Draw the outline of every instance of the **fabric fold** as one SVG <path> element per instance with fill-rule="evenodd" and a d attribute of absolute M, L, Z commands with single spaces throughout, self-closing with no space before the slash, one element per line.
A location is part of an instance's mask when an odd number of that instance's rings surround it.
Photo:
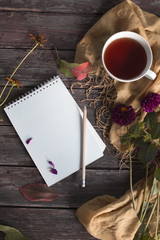
<path fill-rule="evenodd" d="M 77 215 L 80 221 L 91 235 L 98 239 L 105 240 L 133 240 L 135 234 L 140 226 L 140 222 L 137 216 L 140 210 L 143 201 L 144 193 L 145 180 L 143 179 L 135 184 L 133 188 L 136 208 L 136 212 L 134 211 L 132 202 L 132 198 L 130 190 L 125 193 L 122 197 L 118 199 L 112 196 L 106 195 L 97 197 L 89 201 L 81 206 L 77 211 Z M 152 185 L 153 180 L 153 176 L 150 176 L 148 180 L 148 184 L 146 192 L 146 199 L 148 198 Z"/>
<path fill-rule="evenodd" d="M 155 92 L 160 93 L 160 54 L 159 56 L 160 48 L 160 21 L 159 17 L 141 10 L 136 4 L 129 0 L 124 1 L 110 10 L 100 18 L 96 24 L 87 32 L 83 38 L 77 45 L 75 57 L 75 62 L 80 63 L 87 61 L 89 61 L 93 64 L 94 73 L 98 75 L 100 66 L 102 66 L 101 55 L 102 49 L 104 44 L 109 37 L 114 34 L 121 31 L 131 31 L 135 32 L 139 34 L 147 40 L 151 47 L 153 54 L 153 63 L 151 69 L 158 75 L 154 81 L 148 79 L 144 77 L 136 82 L 130 82 L 124 83 L 114 80 L 114 85 L 116 89 L 117 93 L 117 97 L 116 102 L 123 103 L 129 106 L 130 104 L 134 108 L 137 113 L 139 119 L 143 119 L 144 115 L 140 110 L 140 103 L 144 97 L 148 92 Z M 123 151 L 120 141 L 120 136 L 126 132 L 126 128 L 118 126 L 117 124 L 113 124 L 110 131 L 110 141 L 118 150 Z"/>

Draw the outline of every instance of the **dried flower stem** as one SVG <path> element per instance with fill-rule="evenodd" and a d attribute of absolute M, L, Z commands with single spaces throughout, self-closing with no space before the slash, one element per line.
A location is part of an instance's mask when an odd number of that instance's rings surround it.
<path fill-rule="evenodd" d="M 146 174 L 145 185 L 144 194 L 142 207 L 141 212 L 140 218 L 140 222 L 142 222 L 143 216 L 144 207 L 145 203 L 146 193 L 147 187 L 148 173 L 148 164 L 147 162 L 146 169 Z"/>
<path fill-rule="evenodd" d="M 35 49 L 39 44 L 40 43 L 36 43 L 35 45 L 27 54 L 22 60 L 13 72 L 10 77 L 11 80 L 12 78 L 22 64 L 25 60 Z M 1 106 L 5 103 L 11 92 L 14 86 L 17 86 L 14 84 L 13 83 L 6 97 L 2 103 L 0 105 Z M 1 99 L 4 92 L 10 81 L 7 81 L 7 82 L 4 87 L 0 95 L 0 97 Z"/>
<path fill-rule="evenodd" d="M 147 229 L 152 217 L 156 207 L 158 199 L 156 197 L 155 203 L 154 201 L 154 205 L 151 212 L 147 222 L 141 236 L 140 240 L 142 240 L 145 232 L 146 232 Z"/>
<path fill-rule="evenodd" d="M 6 97 L 2 103 L 0 105 L 1 106 L 5 103 L 10 94 L 12 90 L 15 85 L 13 83 Z"/>
<path fill-rule="evenodd" d="M 153 194 L 153 190 L 151 189 L 149 196 L 147 200 L 147 202 L 144 213 L 142 217 L 141 223 L 142 222 L 143 222 L 144 219 L 147 212 L 150 201 L 151 197 Z M 156 180 L 154 177 L 153 184 L 152 185 L 154 186 Z"/>
<path fill-rule="evenodd" d="M 4 87 L 0 95 L 0 99 L 1 98 L 9 82 L 8 80 Z"/>
<path fill-rule="evenodd" d="M 27 54 L 22 60 L 19 64 L 11 75 L 10 78 L 12 78 L 18 69 L 25 60 L 34 50 L 39 44 L 37 42 L 35 45 Z"/>
<path fill-rule="evenodd" d="M 60 59 L 59 54 L 57 48 L 55 48 L 56 54 L 58 59 Z"/>
<path fill-rule="evenodd" d="M 134 196 L 133 189 L 132 185 L 133 187 L 132 178 L 132 162 L 131 155 L 131 151 L 130 142 L 129 145 L 129 156 L 130 170 L 130 189 L 132 197 L 133 204 L 133 208 L 137 215 L 135 202 Z"/>
<path fill-rule="evenodd" d="M 156 221 L 157 219 L 156 224 L 155 237 L 156 240 L 158 240 L 158 232 L 159 218 L 159 206 L 160 208 L 159 203 L 160 197 L 159 199 L 160 191 L 160 183 L 158 180 L 158 187 L 157 200 L 158 201 L 157 204 L 157 217 Z"/>
<path fill-rule="evenodd" d="M 156 207 L 158 200 L 159 199 L 156 199 L 153 207 L 147 222 L 145 228 L 144 229 L 144 233 L 146 231 L 150 222 Z"/>

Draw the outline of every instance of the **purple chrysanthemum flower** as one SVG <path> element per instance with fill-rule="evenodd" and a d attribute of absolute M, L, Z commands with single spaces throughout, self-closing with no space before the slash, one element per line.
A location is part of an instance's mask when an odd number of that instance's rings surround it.
<path fill-rule="evenodd" d="M 148 112 L 153 112 L 157 107 L 160 103 L 160 95 L 157 93 L 151 92 L 153 93 L 149 93 L 144 99 L 141 103 L 141 104 L 143 111 Z"/>
<path fill-rule="evenodd" d="M 136 118 L 136 114 L 133 108 L 131 107 L 133 106 L 127 106 L 124 104 L 120 104 L 115 106 L 112 112 L 112 117 L 114 122 L 122 126 L 124 125 L 126 126 L 133 122 Z"/>

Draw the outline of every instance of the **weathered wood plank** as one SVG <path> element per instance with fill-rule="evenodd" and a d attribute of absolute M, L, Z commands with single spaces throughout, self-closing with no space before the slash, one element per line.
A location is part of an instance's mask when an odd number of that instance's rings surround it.
<path fill-rule="evenodd" d="M 1 128 L 0 141 L 0 165 L 23 166 L 34 166 L 34 164 L 29 155 L 25 149 L 22 143 L 17 134 L 12 126 L 5 126 L 5 125 L 0 127 Z M 107 142 L 106 144 L 107 146 L 105 151 L 104 152 L 104 156 L 100 159 L 96 161 L 88 166 L 89 169 L 96 169 L 94 168 L 103 169 L 109 169 L 107 168 L 114 169 L 119 169 L 120 163 L 120 158 L 119 156 L 119 160 L 116 155 L 116 151 L 115 151 L 114 147 Z M 143 168 L 143 165 L 138 161 L 134 161 L 132 166 L 136 169 Z M 96 128 L 96 130 L 101 137 L 101 132 Z M 124 165 L 123 168 L 127 168 L 127 165 Z"/>
<path fill-rule="evenodd" d="M 20 11 L 41 12 L 52 12 L 69 13 L 73 13 L 80 14 L 78 13 L 91 14 L 99 14 L 103 13 L 113 7 L 117 4 L 121 2 L 121 0 L 115 1 L 110 0 L 106 2 L 107 1 L 87 0 L 89 1 L 79 0 L 80 1 L 72 0 L 66 0 L 58 1 L 54 0 L 50 1 L 48 0 L 44 2 L 41 1 L 40 0 L 38 4 L 37 1 L 21 1 L 15 0 L 11 2 L 3 0 L 2 0 L 0 6 L 0 10 L 3 11 Z"/>
<path fill-rule="evenodd" d="M 46 0 L 45 2 L 41 1 L 34 1 L 28 0 L 30 1 L 20 0 L 22 1 L 16 0 L 11 0 L 13 1 L 5 0 L 1 0 L 0 5 L 0 10 L 3 11 L 19 11 L 40 12 L 53 12 L 57 13 L 57 12 L 61 13 L 90 14 L 102 14 L 106 12 L 112 8 L 113 7 L 122 2 L 122 0 L 113 0 L 115 1 L 110 0 L 106 1 L 104 0 L 100 1 L 96 0 L 78 0 L 80 1 L 72 0 L 63 0 L 59 1 L 55 0 L 49 1 L 51 0 Z M 145 1 L 133 0 L 133 1 L 146 11 L 148 11 L 156 14 L 159 15 L 160 6 L 159 1 Z"/>
<path fill-rule="evenodd" d="M 57 56 L 56 55 L 55 50 L 49 50 L 38 48 L 27 58 L 18 70 L 14 76 L 14 78 L 20 81 L 23 86 L 35 86 L 45 81 L 55 75 L 60 74 L 62 79 L 64 80 L 68 87 L 70 86 L 73 81 L 73 79 L 66 77 L 59 72 L 56 61 Z M 0 49 L 0 86 L 4 86 L 6 82 L 6 77 L 10 77 L 10 76 L 20 62 L 29 51 L 31 49 Z M 59 51 L 59 54 L 60 58 L 65 60 L 69 62 L 74 62 L 74 57 L 75 51 Z"/>
<path fill-rule="evenodd" d="M 55 51 L 56 50 L 37 49 L 25 60 L 16 73 L 13 78 L 14 78 L 20 81 L 20 83 L 24 86 L 35 86 L 42 83 L 53 76 L 60 75 L 61 78 L 64 82 L 67 87 L 70 87 L 74 80 L 75 79 L 67 77 L 60 73 L 56 61 L 57 57 Z M 6 82 L 6 77 L 10 77 L 10 76 L 21 61 L 27 53 L 28 53 L 30 49 L 0 49 L 0 86 L 4 86 Z M 58 51 L 59 53 L 60 58 L 69 62 L 74 62 L 74 60 L 75 50 L 73 51 Z M 78 85 L 75 87 L 78 88 Z"/>
<path fill-rule="evenodd" d="M 13 78 L 19 81 L 24 87 L 26 86 L 31 88 L 43 83 L 44 82 L 54 76 L 59 75 L 63 81 L 67 88 L 70 88 L 72 83 L 77 82 L 82 82 L 72 78 L 63 75 L 59 70 L 56 61 L 57 57 L 55 51 L 56 50 L 37 49 L 26 59 L 15 74 Z M 6 77 L 10 77 L 10 76 L 21 61 L 24 57 L 29 51 L 29 49 L 0 49 L 0 87 L 3 87 L 6 83 Z M 74 62 L 75 49 L 74 51 L 59 51 L 59 55 L 61 59 L 65 60 L 71 63 Z M 81 88 L 78 84 L 73 88 Z"/>
<path fill-rule="evenodd" d="M 12 126 L 1 126 L 0 143 L 0 165 L 29 166 L 34 166 L 34 164 L 31 159 L 29 155 L 23 145 L 17 134 Z M 108 144 L 107 143 L 107 148 L 102 158 L 89 166 L 89 168 L 108 168 L 117 169 L 118 167 L 118 161 L 116 157 L 115 156 L 115 149 Z"/>
<path fill-rule="evenodd" d="M 92 240 L 96 239 L 89 235 L 83 226 L 81 225 L 76 216 L 76 210 L 70 209 L 71 210 L 65 209 L 45 209 L 11 208 L 6 208 L 0 207 L 0 223 L 4 225 L 8 225 L 16 228 L 20 231 L 25 235 L 33 240 L 43 240 L 41 239 L 50 240 L 65 240 L 63 239 L 70 240 Z M 2 240 L 5 238 L 0 238 Z"/>
<path fill-rule="evenodd" d="M 42 34 L 48 39 L 45 45 L 45 48 L 53 49 L 56 47 L 59 49 L 75 49 L 76 45 L 78 42 L 90 28 L 100 17 L 96 15 L 66 15 L 50 13 L 41 13 L 19 12 L 0 12 L 0 48 L 26 48 L 33 46 L 33 40 L 30 40 L 29 33 L 35 34 L 38 33 Z"/>
<path fill-rule="evenodd" d="M 100 169 L 92 170 L 87 169 L 86 176 L 86 187 L 84 188 L 81 187 L 81 172 L 80 170 L 59 182 L 51 187 L 55 193 L 64 195 L 65 196 L 60 196 L 52 202 L 30 202 L 24 198 L 21 194 L 18 189 L 26 184 L 39 182 L 43 182 L 42 178 L 39 173 L 37 169 L 32 167 L 4 167 L 0 166 L 0 174 L 1 178 L 0 185 L 0 206 L 13 206 L 38 207 L 71 208 L 76 208 L 85 202 L 95 197 L 107 194 L 112 195 L 119 197 L 124 194 L 125 191 L 129 189 L 129 170 L 124 170 L 120 171 L 114 170 L 104 170 Z M 134 182 L 141 178 L 144 174 L 143 169 L 134 171 Z"/>

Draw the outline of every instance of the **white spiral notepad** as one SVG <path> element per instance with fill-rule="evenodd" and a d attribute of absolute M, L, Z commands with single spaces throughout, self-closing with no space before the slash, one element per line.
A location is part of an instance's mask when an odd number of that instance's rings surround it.
<path fill-rule="evenodd" d="M 57 76 L 33 90 L 32 92 L 28 93 L 8 106 L 4 109 L 24 145 L 38 169 L 48 186 L 52 185 L 80 169 L 81 165 L 82 114 L 81 110 L 59 77 Z M 88 164 L 103 156 L 103 152 L 105 148 L 105 145 L 88 120 L 87 121 L 87 135 L 86 158 L 86 164 Z M 50 166 L 49 161 L 52 161 L 58 173 L 54 174 L 50 172 Z"/>

